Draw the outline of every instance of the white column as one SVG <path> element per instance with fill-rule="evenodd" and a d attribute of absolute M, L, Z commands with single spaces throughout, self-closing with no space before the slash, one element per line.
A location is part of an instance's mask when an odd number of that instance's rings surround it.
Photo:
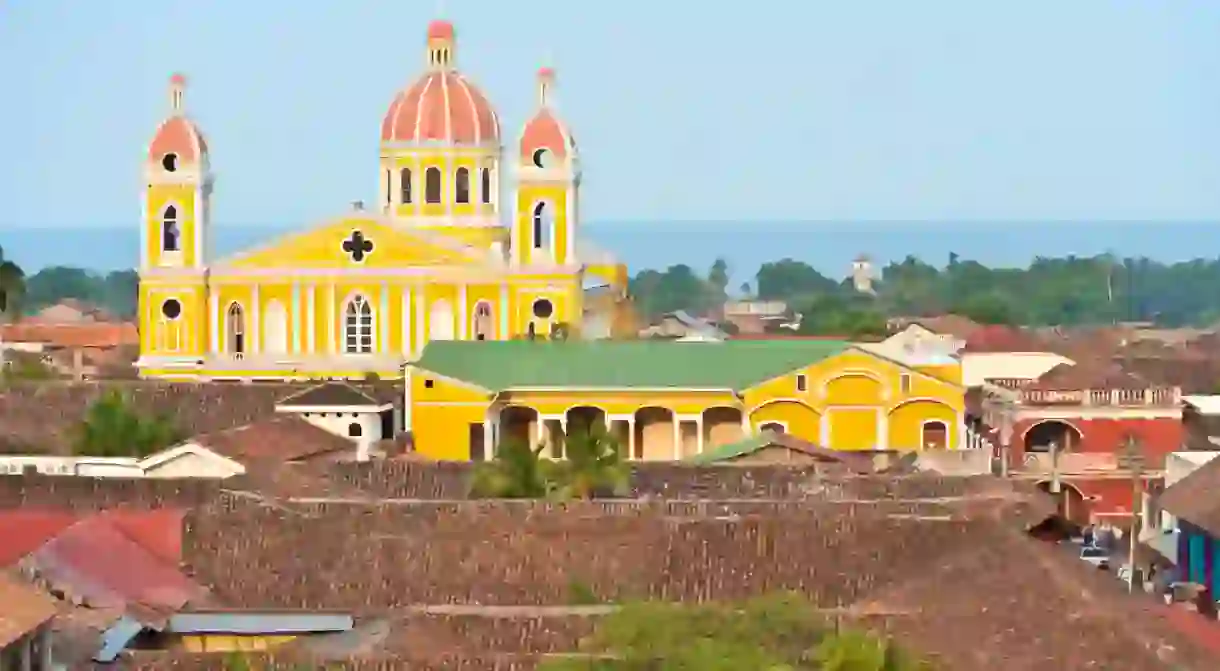
<path fill-rule="evenodd" d="M 412 368 L 409 364 L 404 371 L 404 394 L 402 414 L 403 426 L 403 431 L 411 431 L 412 427 Z"/>
<path fill-rule="evenodd" d="M 963 413 L 958 412 L 956 418 L 958 437 L 956 449 L 964 449 L 966 445 L 967 431 Z"/>
<path fill-rule="evenodd" d="M 421 285 L 415 288 L 414 300 L 415 306 L 415 317 L 414 324 L 415 336 L 413 345 L 416 358 L 421 354 L 426 344 L 425 321 L 425 300 L 426 296 L 425 285 Z"/>
<path fill-rule="evenodd" d="M 576 262 L 576 232 L 577 228 L 575 204 L 575 189 L 570 185 L 566 191 L 565 200 L 565 238 L 566 246 L 564 263 L 571 264 Z"/>
<path fill-rule="evenodd" d="M 627 457 L 630 460 L 634 460 L 636 451 L 635 422 L 634 415 L 631 415 L 626 419 L 627 423 L 627 431 L 628 435 L 627 442 L 627 448 L 628 452 Z"/>
<path fill-rule="evenodd" d="M 252 286 L 251 331 L 251 337 L 250 350 L 252 354 L 262 354 L 261 331 L 261 298 L 258 284 L 257 283 Z"/>
<path fill-rule="evenodd" d="M 307 327 L 306 336 L 306 349 L 311 354 L 316 353 L 315 339 L 316 335 L 316 326 L 315 311 L 316 307 L 315 294 L 315 286 L 311 284 L 307 289 L 306 296 L 306 323 Z"/>
<path fill-rule="evenodd" d="M 301 333 L 302 329 L 301 306 L 301 289 L 299 283 L 294 282 L 292 290 L 292 327 L 293 331 L 292 338 L 291 350 L 295 355 L 301 352 Z"/>
<path fill-rule="evenodd" d="M 403 287 L 402 304 L 401 332 L 402 346 L 402 353 L 404 357 L 411 358 L 413 350 L 412 348 L 411 289 L 408 285 Z"/>
<path fill-rule="evenodd" d="M 499 311 L 499 320 L 500 326 L 498 339 L 503 340 L 508 340 L 511 336 L 510 332 L 509 309 L 509 290 L 507 281 L 500 286 Z"/>
<path fill-rule="evenodd" d="M 820 446 L 830 449 L 834 449 L 831 444 L 830 413 L 833 411 L 828 408 L 819 418 L 819 432 Z"/>
<path fill-rule="evenodd" d="M 337 354 L 340 350 L 338 341 L 336 337 L 336 287 L 333 281 L 329 285 L 327 303 L 325 313 L 327 317 L 328 331 L 329 351 L 333 354 Z"/>
<path fill-rule="evenodd" d="M 873 448 L 879 450 L 885 450 L 889 448 L 888 443 L 888 421 L 883 408 L 876 409 L 877 416 L 876 421 L 877 443 Z"/>
<path fill-rule="evenodd" d="M 753 433 L 749 418 L 745 410 L 742 408 L 742 414 L 741 425 L 743 437 L 748 437 Z"/>
<path fill-rule="evenodd" d="M 220 351 L 219 342 L 219 326 L 223 317 L 219 303 L 219 295 L 218 288 L 215 285 L 209 286 L 208 307 L 209 333 L 209 354 L 214 355 Z"/>
<path fill-rule="evenodd" d="M 387 354 L 390 353 L 389 346 L 389 292 L 387 282 L 382 282 L 380 290 L 380 304 L 379 313 L 377 316 L 377 322 L 379 329 L 379 342 L 374 352 Z"/>
<path fill-rule="evenodd" d="M 463 283 L 458 286 L 457 313 L 457 340 L 465 340 L 469 338 L 468 330 L 469 310 L 467 285 Z"/>
<path fill-rule="evenodd" d="M 491 411 L 489 407 L 488 414 L 483 421 L 483 444 L 482 446 L 484 459 L 489 460 L 493 458 L 494 452 L 494 423 L 490 415 Z"/>
<path fill-rule="evenodd" d="M 140 264 L 141 269 L 149 267 L 150 260 L 149 256 L 150 234 L 150 229 L 154 224 L 150 220 L 148 208 L 148 192 L 146 188 L 141 198 L 141 227 Z M 155 224 L 159 227 L 159 222 Z"/>

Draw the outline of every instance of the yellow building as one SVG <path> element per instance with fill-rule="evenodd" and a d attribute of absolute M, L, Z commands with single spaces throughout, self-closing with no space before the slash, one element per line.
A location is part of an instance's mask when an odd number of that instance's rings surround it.
<path fill-rule="evenodd" d="M 380 196 L 373 207 L 356 202 L 351 211 L 265 246 L 226 259 L 212 260 L 210 250 L 213 182 L 208 146 L 199 128 L 184 112 L 185 79 L 175 74 L 170 84 L 170 114 L 156 132 L 146 155 L 139 293 L 140 369 L 142 376 L 179 379 L 220 379 L 400 376 L 403 364 L 418 357 L 428 341 L 544 338 L 559 328 L 593 338 L 608 336 L 622 321 L 618 313 L 625 308 L 626 269 L 611 257 L 592 250 L 580 239 L 580 165 L 576 142 L 551 105 L 554 72 L 545 68 L 538 73 L 538 106 L 509 153 L 503 151 L 499 117 L 482 92 L 455 68 L 456 46 L 452 24 L 438 21 L 428 27 L 425 74 L 395 96 L 383 120 L 376 178 Z M 505 209 L 501 195 L 505 169 L 512 171 L 512 192 Z M 612 298 L 585 305 L 584 292 L 595 287 Z"/>
<path fill-rule="evenodd" d="M 716 343 L 641 340 L 637 341 L 500 342 L 492 343 L 430 342 L 419 361 L 407 367 L 406 397 L 407 419 L 418 453 L 441 460 L 486 459 L 500 440 L 508 438 L 556 444 L 555 438 L 574 428 L 603 422 L 618 438 L 632 460 L 677 460 L 705 452 L 762 430 L 780 430 L 834 450 L 961 448 L 965 443 L 964 389 L 960 384 L 960 365 L 952 359 L 919 366 L 892 360 L 841 341 L 731 341 Z"/>

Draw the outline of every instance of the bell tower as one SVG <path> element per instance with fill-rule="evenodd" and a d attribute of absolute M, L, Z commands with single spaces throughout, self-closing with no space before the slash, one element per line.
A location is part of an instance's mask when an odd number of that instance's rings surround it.
<path fill-rule="evenodd" d="M 537 73 L 538 109 L 522 130 L 516 164 L 516 209 L 511 238 L 511 261 L 518 265 L 553 265 L 564 266 L 577 264 L 578 204 L 580 169 L 575 141 L 554 110 L 553 97 L 555 74 L 553 69 L 545 67 Z"/>
<path fill-rule="evenodd" d="M 207 144 L 197 126 L 185 115 L 186 78 L 176 73 L 170 80 L 168 90 L 169 113 L 157 130 L 148 148 L 144 163 L 145 188 L 143 198 L 143 213 L 140 269 L 142 273 L 161 269 L 191 270 L 203 271 L 208 261 L 211 193 L 214 180 L 210 171 Z"/>

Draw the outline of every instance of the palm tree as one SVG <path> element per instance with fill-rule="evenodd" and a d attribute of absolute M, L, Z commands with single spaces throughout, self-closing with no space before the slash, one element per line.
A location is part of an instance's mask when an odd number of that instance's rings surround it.
<path fill-rule="evenodd" d="M 812 656 L 824 671 L 926 671 L 931 668 L 926 662 L 912 658 L 901 651 L 888 640 L 880 638 L 870 633 L 857 630 L 840 630 L 824 638 L 813 651 Z"/>
<path fill-rule="evenodd" d="M 558 496 L 565 499 L 570 498 L 588 499 L 601 495 L 621 495 L 629 484 L 630 475 L 628 467 L 623 458 L 621 443 L 598 422 L 592 422 L 590 426 L 567 433 L 563 438 L 565 460 L 556 464 L 556 476 L 555 489 Z"/>
<path fill-rule="evenodd" d="M 103 395 L 90 406 L 84 419 L 78 426 L 74 450 L 77 455 L 104 457 L 125 456 L 144 457 L 178 443 L 184 438 L 174 424 L 164 417 L 151 417 L 140 414 L 120 392 L 112 390 Z"/>
<path fill-rule="evenodd" d="M 15 263 L 6 259 L 2 247 L 0 247 L 0 321 L 10 318 L 15 321 L 15 317 L 19 312 L 20 301 L 25 292 L 25 275 L 21 268 Z"/>
<path fill-rule="evenodd" d="M 508 438 L 500 443 L 492 460 L 478 465 L 474 472 L 471 483 L 471 495 L 476 498 L 495 498 L 528 499 L 545 498 L 550 493 L 549 462 L 541 456 L 547 446 L 543 443 L 532 449 L 527 442 L 514 438 Z"/>

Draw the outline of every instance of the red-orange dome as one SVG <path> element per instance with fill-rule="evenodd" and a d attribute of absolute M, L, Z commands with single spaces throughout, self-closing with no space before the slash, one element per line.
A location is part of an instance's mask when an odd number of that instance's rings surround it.
<path fill-rule="evenodd" d="M 434 20 L 429 24 L 428 31 L 428 37 L 431 39 L 440 39 L 453 40 L 455 33 L 453 24 L 444 20 Z"/>
<path fill-rule="evenodd" d="M 151 160 L 159 160 L 167 154 L 172 153 L 177 154 L 180 160 L 184 162 L 192 162 L 197 161 L 208 152 L 207 145 L 203 135 L 195 124 L 184 116 L 173 116 L 163 122 L 157 130 L 149 146 L 148 155 Z"/>
<path fill-rule="evenodd" d="M 520 155 L 523 162 L 532 163 L 537 150 L 544 149 L 561 160 L 575 152 L 575 141 L 563 123 L 547 108 L 541 108 L 526 124 L 523 130 L 520 143 Z"/>
<path fill-rule="evenodd" d="M 500 141 L 500 132 L 498 116 L 483 92 L 455 70 L 430 72 L 396 96 L 384 118 L 381 136 L 383 142 L 437 142 L 462 145 L 481 145 Z"/>

